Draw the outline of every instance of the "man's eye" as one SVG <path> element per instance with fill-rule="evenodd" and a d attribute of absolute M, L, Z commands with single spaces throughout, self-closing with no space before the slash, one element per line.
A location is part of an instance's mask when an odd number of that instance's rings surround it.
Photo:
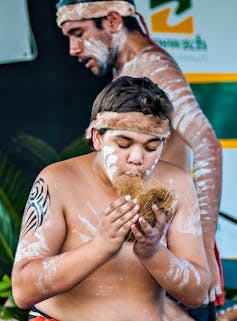
<path fill-rule="evenodd" d="M 83 34 L 83 33 L 80 32 L 80 33 L 75 34 L 75 35 L 77 38 L 81 38 Z"/>

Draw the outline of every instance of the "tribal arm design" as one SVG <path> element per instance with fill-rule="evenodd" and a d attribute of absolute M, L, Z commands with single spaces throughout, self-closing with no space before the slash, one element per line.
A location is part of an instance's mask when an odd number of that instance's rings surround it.
<path fill-rule="evenodd" d="M 49 207 L 50 201 L 50 196 L 48 186 L 42 178 L 39 178 L 34 184 L 32 188 L 27 202 L 26 205 L 24 213 L 24 217 L 22 226 L 22 230 L 21 232 L 23 236 L 27 234 L 30 230 L 34 229 L 35 230 L 39 228 L 42 225 L 44 217 L 46 214 Z"/>

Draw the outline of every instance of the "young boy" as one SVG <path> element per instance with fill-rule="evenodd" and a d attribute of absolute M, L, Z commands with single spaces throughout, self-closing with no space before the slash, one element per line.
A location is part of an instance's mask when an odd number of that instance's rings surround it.
<path fill-rule="evenodd" d="M 165 290 L 184 304 L 194 308 L 208 302 L 208 289 L 211 282 L 203 242 L 198 203 L 191 177 L 178 167 L 160 160 L 164 144 L 170 133 L 173 106 L 163 91 L 147 78 L 121 77 L 105 87 L 95 100 L 92 111 L 91 121 L 86 133 L 86 138 L 93 146 L 95 152 L 50 165 L 41 172 L 36 179 L 26 205 L 12 276 L 13 292 L 16 303 L 21 307 L 33 307 L 30 317 L 40 320 L 82 321 L 86 320 L 115 321 L 134 321 L 162 321 Z M 122 176 L 131 180 L 137 176 L 145 187 L 152 187 L 158 183 L 175 194 L 175 203 L 172 218 L 167 222 L 165 214 L 154 202 L 152 209 L 156 219 L 155 225 L 151 226 L 141 214 L 137 201 L 132 195 L 118 196 L 115 184 Z M 130 230 L 135 240 L 129 243 L 125 238 Z"/>

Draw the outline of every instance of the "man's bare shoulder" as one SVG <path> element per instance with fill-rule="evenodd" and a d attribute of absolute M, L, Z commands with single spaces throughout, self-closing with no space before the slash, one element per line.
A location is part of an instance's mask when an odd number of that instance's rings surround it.
<path fill-rule="evenodd" d="M 156 83 L 163 89 L 167 86 L 167 82 L 172 82 L 177 78 L 181 81 L 185 81 L 183 74 L 175 60 L 164 50 L 160 47 L 150 45 L 142 49 L 135 55 L 133 59 L 124 64 L 122 69 L 115 77 L 126 75 L 137 77 L 145 76 L 149 78 Z"/>

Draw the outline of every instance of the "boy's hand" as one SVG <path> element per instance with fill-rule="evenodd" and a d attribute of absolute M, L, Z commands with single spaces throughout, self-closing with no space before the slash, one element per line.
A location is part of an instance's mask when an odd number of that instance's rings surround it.
<path fill-rule="evenodd" d="M 106 253 L 109 257 L 117 253 L 120 249 L 125 239 L 125 237 L 131 227 L 131 225 L 135 223 L 139 217 L 138 213 L 139 207 L 131 198 L 130 196 L 125 196 L 118 199 L 112 202 L 105 210 L 102 214 L 100 221 L 97 227 L 97 231 L 93 242 L 96 242 L 98 248 L 99 244 L 100 249 L 107 252 Z"/>
<path fill-rule="evenodd" d="M 166 219 L 165 214 L 157 207 L 158 206 L 154 204 L 152 208 L 156 216 L 156 223 L 154 227 L 150 227 L 152 226 L 142 217 L 139 218 L 139 222 L 141 226 L 142 230 L 142 232 L 140 232 L 135 224 L 132 225 L 131 228 L 135 238 L 134 251 L 134 253 L 142 258 L 146 258 L 150 257 L 156 252 L 157 248 L 158 247 L 166 225 Z"/>

